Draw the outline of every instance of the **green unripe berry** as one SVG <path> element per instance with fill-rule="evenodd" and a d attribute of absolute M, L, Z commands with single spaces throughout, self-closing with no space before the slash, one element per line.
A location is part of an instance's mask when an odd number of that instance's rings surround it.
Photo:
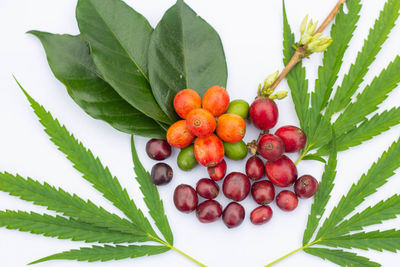
<path fill-rule="evenodd" d="M 230 103 L 226 112 L 227 113 L 235 114 L 240 116 L 244 119 L 246 119 L 248 117 L 249 109 L 249 105 L 246 101 L 242 100 L 235 100 L 231 102 Z"/>
<path fill-rule="evenodd" d="M 247 155 L 248 151 L 247 145 L 242 141 L 238 141 L 240 142 L 234 143 L 223 142 L 225 153 L 225 155 L 229 158 L 233 160 L 240 160 L 244 159 Z"/>
<path fill-rule="evenodd" d="M 194 150 L 194 145 L 191 145 L 187 147 L 182 149 L 178 155 L 177 160 L 177 164 L 179 168 L 185 171 L 188 171 L 194 168 L 198 163 L 195 157 Z"/>

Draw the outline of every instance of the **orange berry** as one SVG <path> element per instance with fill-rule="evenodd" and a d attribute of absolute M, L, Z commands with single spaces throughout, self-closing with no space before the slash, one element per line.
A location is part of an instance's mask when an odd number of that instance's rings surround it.
<path fill-rule="evenodd" d="M 200 137 L 195 140 L 194 147 L 194 151 L 196 159 L 200 164 L 204 166 L 211 167 L 215 166 L 223 160 L 224 154 L 224 147 L 222 142 L 216 135 L 212 134 L 212 135 L 205 137 Z"/>
<path fill-rule="evenodd" d="M 186 147 L 192 143 L 195 137 L 195 136 L 191 134 L 187 127 L 186 121 L 184 120 L 180 120 L 171 125 L 168 130 L 166 135 L 168 143 L 172 146 L 178 148 L 182 148 Z"/>
<path fill-rule="evenodd" d="M 224 114 L 218 118 L 217 127 L 217 134 L 223 141 L 231 143 L 235 143 L 241 141 L 243 138 L 245 134 L 246 130 L 246 125 L 244 119 L 238 115 L 234 114 Z"/>
<path fill-rule="evenodd" d="M 214 132 L 216 128 L 216 121 L 214 117 L 211 113 L 204 109 L 194 109 L 187 115 L 187 119 L 186 120 L 189 131 L 194 135 L 199 137 L 203 137 L 211 135 Z"/>
<path fill-rule="evenodd" d="M 230 101 L 229 96 L 225 88 L 224 88 L 220 86 L 211 86 L 206 92 L 203 97 L 202 103 L 202 107 L 212 113 L 215 117 L 219 116 L 224 113 L 227 109 Z"/>
<path fill-rule="evenodd" d="M 179 92 L 176 95 L 173 102 L 174 108 L 177 113 L 181 118 L 186 119 L 188 113 L 194 109 L 201 108 L 201 98 L 199 94 L 194 90 L 190 89 L 184 89 Z"/>

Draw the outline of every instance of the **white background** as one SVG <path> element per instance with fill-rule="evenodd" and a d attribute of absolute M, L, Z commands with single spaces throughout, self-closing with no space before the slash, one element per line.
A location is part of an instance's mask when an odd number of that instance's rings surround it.
<path fill-rule="evenodd" d="M 74 15 L 77 0 L 0 0 L 0 6 L 0 170 L 32 177 L 56 185 L 114 211 L 112 207 L 88 184 L 48 139 L 11 75 L 15 75 L 30 94 L 42 104 L 103 161 L 120 180 L 141 208 L 145 208 L 140 191 L 134 179 L 130 154 L 129 136 L 116 131 L 105 123 L 90 118 L 71 100 L 62 84 L 54 78 L 47 63 L 40 41 L 24 32 L 34 29 L 58 33 L 78 34 L 78 30 Z M 299 247 L 312 200 L 300 201 L 298 209 L 290 213 L 281 212 L 273 203 L 274 217 L 269 223 L 261 226 L 254 226 L 249 221 L 248 214 L 257 205 L 250 197 L 242 202 L 246 209 L 246 219 L 239 228 L 228 230 L 221 221 L 210 224 L 199 224 L 194 214 L 181 214 L 175 208 L 172 201 L 173 189 L 180 183 L 195 184 L 198 179 L 206 176 L 206 168 L 198 167 L 190 172 L 181 172 L 175 165 L 177 150 L 167 162 L 174 168 L 175 176 L 169 185 L 159 188 L 175 238 L 175 245 L 208 266 L 228 266 L 232 267 L 253 266 L 262 266 L 290 251 Z M 232 100 L 242 98 L 250 102 L 254 98 L 257 86 L 267 75 L 282 67 L 282 13 L 280 0 L 255 0 L 243 1 L 221 0 L 187 0 L 194 10 L 211 24 L 219 32 L 224 45 L 229 71 L 228 89 Z M 0 266 L 9 267 L 23 266 L 27 263 L 42 257 L 86 244 L 28 234 L 1 228 L 0 233 Z M 360 146 L 339 154 L 338 173 L 332 197 L 327 208 L 328 212 L 342 195 L 399 135 L 400 126 L 387 132 Z M 173 251 L 157 256 L 95 264 L 64 261 L 42 263 L 42 267 L 53 266 L 196 266 Z M 357 30 L 346 54 L 339 81 L 348 69 L 385 1 L 365 0 Z M 302 19 L 308 13 L 313 18 L 322 21 L 337 1 L 331 0 L 287 0 L 287 10 L 291 26 L 297 32 Z M 400 25 L 396 25 L 368 74 L 362 88 L 384 67 L 400 53 Z M 148 18 L 154 27 L 167 9 L 173 4 L 174 0 L 127 0 L 129 4 Z M 334 266 L 334 264 L 301 252 L 292 256 L 277 266 Z M 362 204 L 363 209 L 400 191 L 400 172 L 375 194 Z M 0 209 L 46 211 L 43 209 L 0 192 Z M 289 124 L 298 125 L 291 98 L 279 102 L 280 116 L 278 126 Z M 359 251 L 361 255 L 370 257 L 386 267 L 398 266 L 399 256 L 390 252 Z M 312 174 L 319 179 L 322 172 L 322 164 L 315 162 L 302 162 L 299 166 L 299 174 Z M 321 53 L 305 61 L 308 76 L 313 82 L 321 59 Z M 140 156 L 146 168 L 150 169 L 154 163 L 144 153 L 145 138 L 136 138 Z M 379 108 L 386 109 L 396 105 L 400 96 L 400 88 L 391 93 L 390 98 Z M 229 162 L 228 171 L 244 171 L 244 162 Z M 399 226 L 399 219 L 385 223 L 380 229 L 387 229 Z M 245 139 L 249 141 L 257 136 L 258 132 L 250 126 Z M 225 206 L 228 202 L 222 195 L 218 199 Z M 280 89 L 288 90 L 285 82 L 280 85 Z"/>

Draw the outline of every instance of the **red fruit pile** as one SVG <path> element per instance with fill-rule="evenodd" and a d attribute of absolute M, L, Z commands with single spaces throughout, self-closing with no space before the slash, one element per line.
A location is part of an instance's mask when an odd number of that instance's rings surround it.
<path fill-rule="evenodd" d="M 221 139 L 226 142 L 231 143 L 235 143 L 241 141 L 245 135 L 246 125 L 243 118 L 235 114 L 225 114 L 229 104 L 229 96 L 225 88 L 218 86 L 212 86 L 207 90 L 202 100 L 198 93 L 191 89 L 185 89 L 178 92 L 174 99 L 173 105 L 176 112 L 183 120 L 178 121 L 171 125 L 167 132 L 167 140 L 170 145 L 177 148 L 184 148 L 190 145 L 194 140 L 194 152 L 196 160 L 203 166 L 212 167 L 217 165 L 223 160 L 224 154 L 224 147 Z"/>

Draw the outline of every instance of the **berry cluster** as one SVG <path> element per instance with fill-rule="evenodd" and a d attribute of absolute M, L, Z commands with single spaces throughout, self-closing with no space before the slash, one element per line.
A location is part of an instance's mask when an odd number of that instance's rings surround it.
<path fill-rule="evenodd" d="M 196 215 L 200 222 L 207 223 L 215 221 L 221 217 L 227 227 L 232 228 L 240 225 L 245 217 L 245 209 L 239 202 L 243 200 L 250 194 L 256 203 L 260 205 L 251 212 L 250 217 L 251 222 L 257 225 L 265 223 L 271 219 L 273 212 L 269 204 L 275 200 L 278 207 L 285 211 L 292 211 L 298 206 L 298 198 L 309 198 L 317 192 L 318 182 L 311 175 L 304 175 L 298 179 L 297 169 L 294 163 L 284 153 L 297 152 L 304 148 L 306 141 L 306 136 L 302 130 L 294 126 L 286 126 L 279 128 L 273 135 L 267 132 L 275 126 L 278 119 L 278 108 L 271 96 L 260 96 L 249 106 L 244 100 L 236 100 L 229 103 L 229 96 L 224 88 L 217 86 L 212 86 L 205 94 L 202 100 L 195 90 L 185 89 L 177 94 L 174 100 L 174 107 L 177 113 L 183 120 L 178 121 L 170 127 L 167 133 L 167 141 L 152 139 L 147 143 L 146 150 L 149 156 L 156 160 L 163 160 L 171 155 L 171 146 L 181 148 L 178 158 L 178 166 L 184 170 L 189 170 L 199 163 L 207 167 L 209 178 L 203 178 L 198 181 L 195 188 L 185 184 L 179 185 L 174 192 L 174 204 L 179 211 L 189 213 L 196 210 Z M 166 184 L 172 179 L 173 173 L 172 168 L 164 163 L 158 163 L 152 168 L 151 177 L 154 184 L 159 185 Z M 243 159 L 248 153 L 248 149 L 253 155 L 247 161 L 245 167 L 245 173 L 235 172 L 227 174 L 227 164 L 223 157 L 239 160 Z M 253 124 L 262 131 L 258 139 L 246 145 L 242 140 L 246 129 L 245 120 L 249 116 Z M 233 201 L 223 209 L 220 203 L 215 200 L 221 190 L 216 181 L 222 181 L 222 191 L 225 197 Z M 287 190 L 282 190 L 275 198 L 275 187 L 288 187 L 294 185 L 294 192 Z M 199 196 L 207 200 L 199 204 Z M 266 175 L 269 180 L 260 180 Z M 266 159 L 265 165 L 262 158 Z"/>

